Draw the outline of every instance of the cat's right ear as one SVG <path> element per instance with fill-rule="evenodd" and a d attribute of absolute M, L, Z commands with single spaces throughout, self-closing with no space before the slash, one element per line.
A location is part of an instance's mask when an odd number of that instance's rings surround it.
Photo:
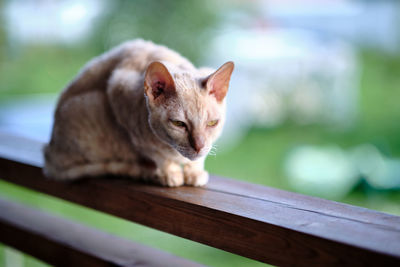
<path fill-rule="evenodd" d="M 224 64 L 217 70 L 203 81 L 203 87 L 204 85 L 207 89 L 210 95 L 214 95 L 218 102 L 222 102 L 225 97 L 227 93 L 231 76 L 232 73 L 234 68 L 234 62 L 230 61 Z"/>
<path fill-rule="evenodd" d="M 155 62 L 151 63 L 148 67 L 146 71 L 145 77 L 144 84 L 145 93 L 150 101 L 154 103 L 161 103 L 161 101 L 166 99 L 176 93 L 174 80 L 168 70 L 165 65 L 160 62 Z"/>

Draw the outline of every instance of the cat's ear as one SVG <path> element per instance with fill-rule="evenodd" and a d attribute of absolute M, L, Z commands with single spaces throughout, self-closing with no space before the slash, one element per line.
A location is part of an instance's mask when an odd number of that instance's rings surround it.
<path fill-rule="evenodd" d="M 234 62 L 230 61 L 224 64 L 217 70 L 212 74 L 206 78 L 203 82 L 204 85 L 209 94 L 214 95 L 218 102 L 222 102 L 226 95 L 228 90 L 230 78 L 234 68 Z"/>
<path fill-rule="evenodd" d="M 151 102 L 152 101 L 159 102 L 159 100 L 164 100 L 169 97 L 176 93 L 175 84 L 173 79 L 170 73 L 163 63 L 157 61 L 152 63 L 148 67 L 146 71 L 144 83 L 145 93 Z"/>

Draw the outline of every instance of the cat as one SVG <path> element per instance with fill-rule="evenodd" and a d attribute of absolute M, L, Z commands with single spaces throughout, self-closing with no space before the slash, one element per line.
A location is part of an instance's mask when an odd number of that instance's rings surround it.
<path fill-rule="evenodd" d="M 46 176 L 57 179 L 70 180 L 78 178 L 111 174 L 126 176 L 152 181 L 164 186 L 174 187 L 183 185 L 202 186 L 208 182 L 209 176 L 204 169 L 204 161 L 215 140 L 220 136 L 225 119 L 225 98 L 234 66 L 233 62 L 227 62 L 215 71 L 208 68 L 196 69 L 191 62 L 176 52 L 166 47 L 138 39 L 128 41 L 93 59 L 86 64 L 77 76 L 64 90 L 59 97 L 54 116 L 54 123 L 50 142 L 44 148 L 45 163 L 44 172 Z"/>

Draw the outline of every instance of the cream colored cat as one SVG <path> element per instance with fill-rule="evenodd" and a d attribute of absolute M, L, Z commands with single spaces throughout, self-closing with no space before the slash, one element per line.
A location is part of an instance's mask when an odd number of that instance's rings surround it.
<path fill-rule="evenodd" d="M 165 47 L 141 40 L 133 40 L 125 43 L 94 59 L 87 64 L 76 78 L 66 88 L 60 97 L 55 113 L 53 130 L 50 143 L 45 147 L 45 174 L 56 179 L 74 179 L 86 176 L 104 175 L 108 174 L 125 175 L 154 181 L 166 186 L 179 186 L 184 184 L 196 186 L 206 185 L 209 175 L 204 169 L 204 161 L 213 143 L 221 133 L 225 117 L 225 98 L 234 64 L 228 61 L 215 72 L 209 69 L 197 69 L 186 59 L 177 53 Z"/>

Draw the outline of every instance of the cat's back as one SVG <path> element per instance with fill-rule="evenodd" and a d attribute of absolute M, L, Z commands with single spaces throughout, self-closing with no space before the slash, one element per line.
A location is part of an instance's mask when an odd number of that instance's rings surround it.
<path fill-rule="evenodd" d="M 168 62 L 179 68 L 189 70 L 194 70 L 195 68 L 191 62 L 176 52 L 164 46 L 156 44 L 150 41 L 146 41 L 142 39 L 136 39 L 127 41 L 92 59 L 82 68 L 78 74 L 62 92 L 58 104 L 58 106 L 63 104 L 69 98 L 92 91 L 106 91 L 109 80 L 113 73 L 117 69 L 125 69 L 138 72 L 141 74 L 144 73 L 148 65 L 155 61 L 161 61 Z"/>

